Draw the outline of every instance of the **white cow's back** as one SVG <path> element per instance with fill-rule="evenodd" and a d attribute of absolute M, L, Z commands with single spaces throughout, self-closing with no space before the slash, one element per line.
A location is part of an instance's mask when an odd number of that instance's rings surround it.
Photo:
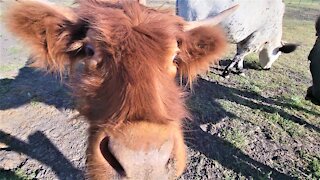
<path fill-rule="evenodd" d="M 226 19 L 220 24 L 225 30 L 230 41 L 234 43 L 240 42 L 246 38 L 250 35 L 255 32 L 260 31 L 259 34 L 264 35 L 261 40 L 264 41 L 264 39 L 272 39 L 271 35 L 272 36 L 281 32 L 283 14 L 284 12 L 284 5 L 282 0 L 178 0 L 177 5 L 178 15 L 182 16 L 185 20 L 189 21 L 198 20 L 202 20 L 215 15 L 226 9 L 238 4 L 240 5 L 239 9 L 233 14 Z"/>

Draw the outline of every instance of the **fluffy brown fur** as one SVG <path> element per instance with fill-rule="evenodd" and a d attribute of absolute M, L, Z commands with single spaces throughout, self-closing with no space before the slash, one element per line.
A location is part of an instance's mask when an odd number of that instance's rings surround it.
<path fill-rule="evenodd" d="M 15 3 L 8 12 L 6 21 L 8 29 L 30 45 L 36 60 L 33 65 L 34 66 L 40 68 L 49 68 L 50 71 L 63 72 L 65 65 L 70 63 L 65 50 L 68 44 L 68 35 L 69 37 L 71 32 L 65 31 L 65 21 L 75 22 L 75 15 L 69 8 L 55 7 L 48 3 L 40 3 L 36 1 L 23 1 L 23 3 Z"/>
<path fill-rule="evenodd" d="M 175 159 L 175 173 L 178 177 L 182 173 L 186 163 L 181 121 L 189 116 L 184 103 L 184 93 L 175 81 L 176 71 L 188 78 L 190 82 L 200 73 L 206 71 L 209 65 L 214 62 L 222 53 L 225 47 L 225 40 L 223 34 L 218 28 L 206 27 L 201 27 L 185 32 L 183 27 L 186 23 L 181 18 L 166 12 L 161 12 L 142 6 L 138 2 L 120 1 L 121 2 L 94 0 L 80 1 L 74 9 L 57 7 L 57 6 L 36 1 L 24 1 L 14 4 L 7 14 L 7 25 L 12 32 L 30 45 L 36 59 L 35 66 L 62 73 L 67 69 L 71 72 L 70 83 L 74 95 L 77 99 L 79 112 L 86 117 L 90 123 L 88 155 L 88 175 L 93 179 L 124 177 L 133 177 L 138 171 L 134 165 L 130 166 L 132 155 L 125 155 L 128 151 L 141 152 L 149 152 L 161 148 L 173 155 L 169 158 Z M 154 174 L 142 173 L 145 178 L 156 177 L 157 172 L 161 173 L 166 172 L 164 167 L 167 163 L 162 165 L 157 163 L 158 170 L 153 169 Z M 108 142 L 116 142 L 122 144 L 122 148 L 113 153 L 112 149 L 118 149 Z M 139 173 L 144 172 L 143 168 L 153 167 L 151 162 L 140 169 Z M 79 64 L 83 64 L 80 73 L 75 67 Z M 167 149 L 171 142 L 172 148 Z"/>
<path fill-rule="evenodd" d="M 199 27 L 184 33 L 182 39 L 179 39 L 180 52 L 176 58 L 178 65 L 180 74 L 186 77 L 191 85 L 192 82 L 196 77 L 199 74 L 206 71 L 211 64 L 218 62 L 214 60 L 216 60 L 222 55 L 226 47 L 226 40 L 223 32 L 219 28 L 205 27 Z"/>

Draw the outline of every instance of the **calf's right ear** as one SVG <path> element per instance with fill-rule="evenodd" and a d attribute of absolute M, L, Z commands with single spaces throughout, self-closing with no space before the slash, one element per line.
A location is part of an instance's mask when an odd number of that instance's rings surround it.
<path fill-rule="evenodd" d="M 195 79 L 197 75 L 205 72 L 209 69 L 210 65 L 218 62 L 219 57 L 223 55 L 225 51 L 226 47 L 226 40 L 224 32 L 218 27 L 199 27 L 185 32 L 183 37 L 178 44 L 180 51 L 176 57 L 176 62 L 178 67 L 178 71 L 180 75 L 186 77 L 189 84 L 191 85 L 193 80 Z"/>
<path fill-rule="evenodd" d="M 40 68 L 44 68 L 47 70 L 63 73 L 65 66 L 71 63 L 66 50 L 72 46 L 70 25 L 74 24 L 77 20 L 75 13 L 69 8 L 62 8 L 46 2 L 33 0 L 24 0 L 12 3 L 4 18 L 7 26 L 10 31 L 28 45 L 31 49 L 35 62 L 31 65 Z"/>

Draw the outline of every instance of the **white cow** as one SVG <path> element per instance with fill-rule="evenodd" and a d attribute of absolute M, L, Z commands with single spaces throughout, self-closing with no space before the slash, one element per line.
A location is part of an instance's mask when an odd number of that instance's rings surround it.
<path fill-rule="evenodd" d="M 244 57 L 251 52 L 259 52 L 259 60 L 263 69 L 270 69 L 273 63 L 279 56 L 282 52 L 289 53 L 295 50 L 297 45 L 291 44 L 283 45 L 281 40 L 282 36 L 282 27 L 283 17 L 285 10 L 285 4 L 280 0 L 177 0 L 176 2 L 177 14 L 183 17 L 186 21 L 202 20 L 215 15 L 227 8 L 237 4 L 240 5 L 236 12 L 231 15 L 219 24 L 225 29 L 225 32 L 230 42 L 237 44 L 237 52 L 233 59 L 232 63 L 229 64 L 224 71 L 223 75 L 227 76 L 235 65 L 237 65 L 237 70 L 242 74 Z"/>

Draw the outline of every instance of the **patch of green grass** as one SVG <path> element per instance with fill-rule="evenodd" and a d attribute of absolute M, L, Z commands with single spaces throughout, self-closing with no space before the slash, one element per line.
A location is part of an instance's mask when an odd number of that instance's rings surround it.
<path fill-rule="evenodd" d="M 222 129 L 222 131 L 221 133 L 223 138 L 230 142 L 232 144 L 236 147 L 242 149 L 240 148 L 244 148 L 247 144 L 248 143 L 246 139 L 246 135 L 244 133 L 237 129 Z"/>
<path fill-rule="evenodd" d="M 35 172 L 30 173 L 32 174 L 26 174 L 23 170 L 18 168 L 19 169 L 17 169 L 14 171 L 16 175 L 19 175 L 17 176 L 23 179 L 26 180 L 36 179 L 35 178 L 36 175 Z"/>
<path fill-rule="evenodd" d="M 235 174 L 232 172 L 228 171 L 224 171 L 223 174 L 223 179 L 226 180 L 243 180 L 248 179 L 240 173 L 241 174 Z"/>
<path fill-rule="evenodd" d="M 309 179 L 320 179 L 320 157 L 318 156 L 313 156 L 309 154 L 303 150 L 299 151 L 298 150 L 298 155 L 307 162 L 308 166 L 307 167 L 309 174 Z"/>
<path fill-rule="evenodd" d="M 226 173 L 224 173 L 224 179 L 227 180 L 235 180 L 236 178 L 236 176 L 232 174 Z"/>
<path fill-rule="evenodd" d="M 309 169 L 311 173 L 313 178 L 318 179 L 320 179 L 320 159 L 313 157 L 310 163 L 309 164 Z"/>
<path fill-rule="evenodd" d="M 317 7 L 320 7 L 320 1 L 318 0 L 284 0 L 284 2 L 285 2 L 287 6 L 294 6 L 298 8 L 306 8 L 317 9 Z"/>
<path fill-rule="evenodd" d="M 294 43 L 300 44 L 296 51 L 292 53 L 283 55 L 276 61 L 275 66 L 277 69 L 281 68 L 283 69 L 282 76 L 289 80 L 286 82 L 295 82 L 293 79 L 286 75 L 291 72 L 291 74 L 296 74 L 297 78 L 302 79 L 307 78 L 311 79 L 309 68 L 309 63 L 307 59 L 309 53 L 315 41 L 315 34 L 314 21 L 309 21 L 292 19 L 288 19 L 284 21 L 283 32 L 284 30 L 283 36 L 283 40 Z M 306 88 L 304 83 L 298 82 L 300 86 L 303 85 L 303 88 Z"/>
<path fill-rule="evenodd" d="M 39 103 L 39 102 L 32 100 L 30 101 L 30 105 L 34 107 L 38 105 Z"/>
<path fill-rule="evenodd" d="M 304 104 L 302 98 L 300 96 L 294 95 L 296 96 L 292 96 L 290 99 L 289 103 L 293 105 L 293 106 L 300 107 L 304 107 Z"/>
<path fill-rule="evenodd" d="M 273 178 L 271 178 L 272 172 L 271 170 L 270 172 L 265 174 L 262 176 L 258 177 L 259 180 L 269 180 Z"/>
<path fill-rule="evenodd" d="M 252 86 L 249 86 L 248 90 L 252 91 L 250 92 L 254 92 L 258 94 L 259 94 L 264 90 L 260 89 L 262 88 L 254 84 L 250 85 Z"/>
<path fill-rule="evenodd" d="M 35 106 L 39 105 L 42 100 L 41 101 L 41 97 L 37 96 L 34 96 L 30 99 L 30 104 L 31 106 Z M 29 92 L 28 95 L 29 93 L 31 97 L 32 96 Z"/>
<path fill-rule="evenodd" d="M 22 169 L 18 168 L 19 169 L 11 170 L 6 170 L 0 169 L 0 179 L 3 180 L 31 180 L 35 179 L 36 174 L 34 173 L 33 173 L 29 175 L 25 173 Z"/>
<path fill-rule="evenodd" d="M 8 50 L 10 55 L 12 55 L 19 54 L 21 51 L 21 47 L 13 46 L 11 46 Z"/>
<path fill-rule="evenodd" d="M 1 65 L 0 67 L 0 71 L 1 73 L 8 72 L 19 69 L 19 68 L 23 66 L 20 64 L 9 64 L 7 65 Z"/>
<path fill-rule="evenodd" d="M 281 116 L 277 113 L 272 113 L 274 114 L 270 114 L 267 118 L 269 118 L 267 119 L 276 124 L 277 124 L 284 130 L 292 137 L 303 137 L 303 136 L 305 133 L 304 129 L 299 125 L 295 123 L 291 120 L 285 118 Z"/>
<path fill-rule="evenodd" d="M 304 119 L 306 121 L 312 124 L 316 124 L 320 125 L 320 123 L 318 120 L 318 119 L 320 116 L 320 107 L 318 106 L 313 106 L 313 104 L 309 101 L 305 100 L 303 96 L 299 95 L 284 95 L 283 97 L 277 98 L 277 102 L 278 101 L 284 104 L 283 110 L 285 110 L 290 113 L 300 117 Z"/>

